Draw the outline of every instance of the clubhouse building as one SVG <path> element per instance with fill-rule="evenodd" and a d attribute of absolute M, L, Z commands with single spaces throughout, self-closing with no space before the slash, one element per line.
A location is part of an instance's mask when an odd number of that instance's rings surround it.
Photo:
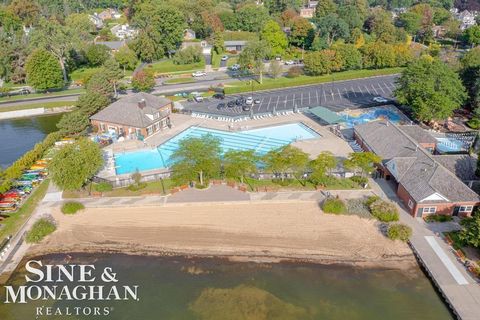
<path fill-rule="evenodd" d="M 431 214 L 441 214 L 459 216 L 470 216 L 475 206 L 480 205 L 480 196 L 467 186 L 468 181 L 475 180 L 475 159 L 467 155 L 437 155 L 431 154 L 435 148 L 436 139 L 419 127 L 414 125 L 396 125 L 388 121 L 378 120 L 355 126 L 354 131 L 356 142 L 366 151 L 373 152 L 382 158 L 382 162 L 378 169 L 378 173 L 387 180 L 391 180 L 395 183 L 397 195 L 403 202 L 412 216 L 419 217 Z"/>
<path fill-rule="evenodd" d="M 92 125 L 100 133 L 105 133 L 114 134 L 120 137 L 124 137 L 127 139 L 137 139 L 142 140 L 154 134 L 163 130 L 171 125 L 170 118 L 173 105 L 171 100 L 146 93 L 142 92 L 121 99 L 111 104 L 97 113 L 90 117 Z"/>

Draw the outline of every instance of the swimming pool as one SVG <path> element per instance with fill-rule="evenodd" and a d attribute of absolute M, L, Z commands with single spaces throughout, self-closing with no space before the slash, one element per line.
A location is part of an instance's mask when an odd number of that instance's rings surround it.
<path fill-rule="evenodd" d="M 230 150 L 255 150 L 256 154 L 263 155 L 269 151 L 291 143 L 298 140 L 303 140 L 316 138 L 320 137 L 320 135 L 302 123 L 293 123 L 278 126 L 274 126 L 249 130 L 238 132 L 231 132 L 207 128 L 192 126 L 160 145 L 156 148 L 148 150 L 141 150 L 133 152 L 121 153 L 114 155 L 117 174 L 125 174 L 132 173 L 136 171 L 145 171 L 157 169 L 166 168 L 172 164 L 170 158 L 173 152 L 177 150 L 179 141 L 183 139 L 193 137 L 197 138 L 209 134 L 220 139 L 222 151 L 226 152 Z"/>
<path fill-rule="evenodd" d="M 408 121 L 408 118 L 400 112 L 400 111 L 393 107 L 373 107 L 373 108 L 353 110 L 341 112 L 339 114 L 343 119 L 346 126 L 350 128 L 360 124 L 366 123 L 378 119 L 387 119 L 394 123 L 399 123 L 403 121 Z"/>
<path fill-rule="evenodd" d="M 463 141 L 452 138 L 436 138 L 437 142 L 436 146 L 437 150 L 443 153 L 456 152 L 463 152 L 468 151 L 469 145 L 463 142 Z"/>

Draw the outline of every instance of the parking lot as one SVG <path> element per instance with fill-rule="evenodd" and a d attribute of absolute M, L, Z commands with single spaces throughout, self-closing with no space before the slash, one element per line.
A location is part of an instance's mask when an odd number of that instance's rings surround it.
<path fill-rule="evenodd" d="M 393 99 L 392 92 L 395 87 L 395 80 L 397 76 L 385 76 L 334 82 L 315 85 L 282 89 L 232 95 L 226 96 L 224 100 L 220 100 L 211 98 L 199 103 L 193 102 L 188 102 L 182 103 L 186 109 L 193 112 L 215 114 L 226 116 L 239 116 L 251 114 L 251 111 L 243 111 L 241 106 L 235 106 L 230 108 L 226 107 L 219 110 L 217 108 L 218 104 L 222 102 L 226 105 L 228 101 L 235 100 L 240 97 L 247 97 L 251 96 L 261 102 L 252 107 L 254 114 L 259 114 L 284 111 L 319 106 L 323 106 L 327 107 L 333 111 L 341 111 L 347 108 L 352 109 L 374 104 L 373 98 L 379 96 L 389 99 Z"/>

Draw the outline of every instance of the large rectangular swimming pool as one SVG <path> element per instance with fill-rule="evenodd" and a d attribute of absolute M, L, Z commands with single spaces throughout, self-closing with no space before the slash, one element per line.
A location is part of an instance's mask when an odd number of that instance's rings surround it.
<path fill-rule="evenodd" d="M 194 126 L 190 127 L 154 149 L 145 150 L 141 150 L 133 152 L 119 153 L 114 155 L 117 174 L 128 174 L 137 171 L 145 171 L 157 169 L 166 168 L 172 164 L 170 158 L 174 151 L 178 150 L 178 144 L 180 140 L 193 137 L 197 138 L 209 134 L 220 139 L 222 151 L 226 152 L 230 150 L 254 150 L 257 154 L 262 155 L 273 149 L 278 148 L 296 141 L 317 138 L 321 136 L 319 134 L 302 123 L 293 123 L 278 126 L 274 126 L 249 130 L 238 132 L 231 132 L 213 129 Z"/>

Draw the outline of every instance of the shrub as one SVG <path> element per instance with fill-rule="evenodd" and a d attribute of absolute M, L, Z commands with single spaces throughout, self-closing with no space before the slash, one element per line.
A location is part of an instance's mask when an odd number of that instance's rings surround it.
<path fill-rule="evenodd" d="M 85 208 L 83 204 L 78 202 L 75 202 L 71 201 L 73 202 L 68 202 L 64 203 L 61 209 L 62 213 L 65 214 L 75 214 L 77 211 L 82 210 Z"/>
<path fill-rule="evenodd" d="M 324 201 L 322 208 L 325 213 L 340 214 L 344 213 L 346 212 L 346 208 L 345 204 L 342 200 L 337 197 L 338 198 L 329 198 Z"/>
<path fill-rule="evenodd" d="M 356 183 L 360 185 L 363 184 L 367 184 L 368 182 L 368 178 L 360 176 L 353 176 L 349 178 L 351 180 Z"/>
<path fill-rule="evenodd" d="M 365 205 L 368 207 L 370 207 L 370 205 L 380 199 L 380 197 L 378 196 L 370 196 L 370 198 L 369 196 L 365 202 Z"/>
<path fill-rule="evenodd" d="M 191 46 L 176 52 L 175 56 L 173 58 L 173 63 L 179 65 L 191 64 L 200 62 L 201 61 L 203 57 L 202 55 L 202 51 L 201 47 L 197 46 Z"/>
<path fill-rule="evenodd" d="M 453 219 L 452 216 L 446 215 L 433 214 L 425 217 L 424 220 L 427 222 L 447 222 L 452 220 Z"/>
<path fill-rule="evenodd" d="M 147 185 L 147 183 L 141 182 L 142 183 L 134 184 L 133 184 L 127 187 L 128 190 L 133 191 L 138 191 L 145 188 Z"/>
<path fill-rule="evenodd" d="M 102 183 L 95 184 L 94 187 L 95 191 L 100 192 L 105 192 L 112 191 L 113 188 L 111 184 L 107 182 L 100 182 Z"/>
<path fill-rule="evenodd" d="M 295 78 L 303 74 L 303 68 L 299 66 L 294 66 L 290 68 L 287 73 L 287 78 Z"/>
<path fill-rule="evenodd" d="M 373 216 L 377 218 L 379 220 L 383 222 L 387 222 L 398 221 L 399 219 L 399 215 L 397 210 L 394 204 L 389 202 L 384 201 L 380 199 L 370 204 L 369 208 Z"/>
<path fill-rule="evenodd" d="M 469 120 L 466 123 L 469 127 L 475 130 L 479 129 L 480 127 L 480 119 L 476 118 L 473 118 Z"/>
<path fill-rule="evenodd" d="M 39 243 L 42 239 L 56 230 L 56 227 L 53 221 L 49 219 L 45 218 L 40 218 L 37 222 L 36 221 L 32 227 L 28 232 L 26 236 L 26 242 L 29 243 Z"/>
<path fill-rule="evenodd" d="M 392 240 L 400 240 L 405 242 L 408 241 L 412 234 L 412 230 L 409 226 L 402 224 L 396 223 L 398 224 L 392 224 L 388 227 L 387 234 L 388 238 Z"/>

